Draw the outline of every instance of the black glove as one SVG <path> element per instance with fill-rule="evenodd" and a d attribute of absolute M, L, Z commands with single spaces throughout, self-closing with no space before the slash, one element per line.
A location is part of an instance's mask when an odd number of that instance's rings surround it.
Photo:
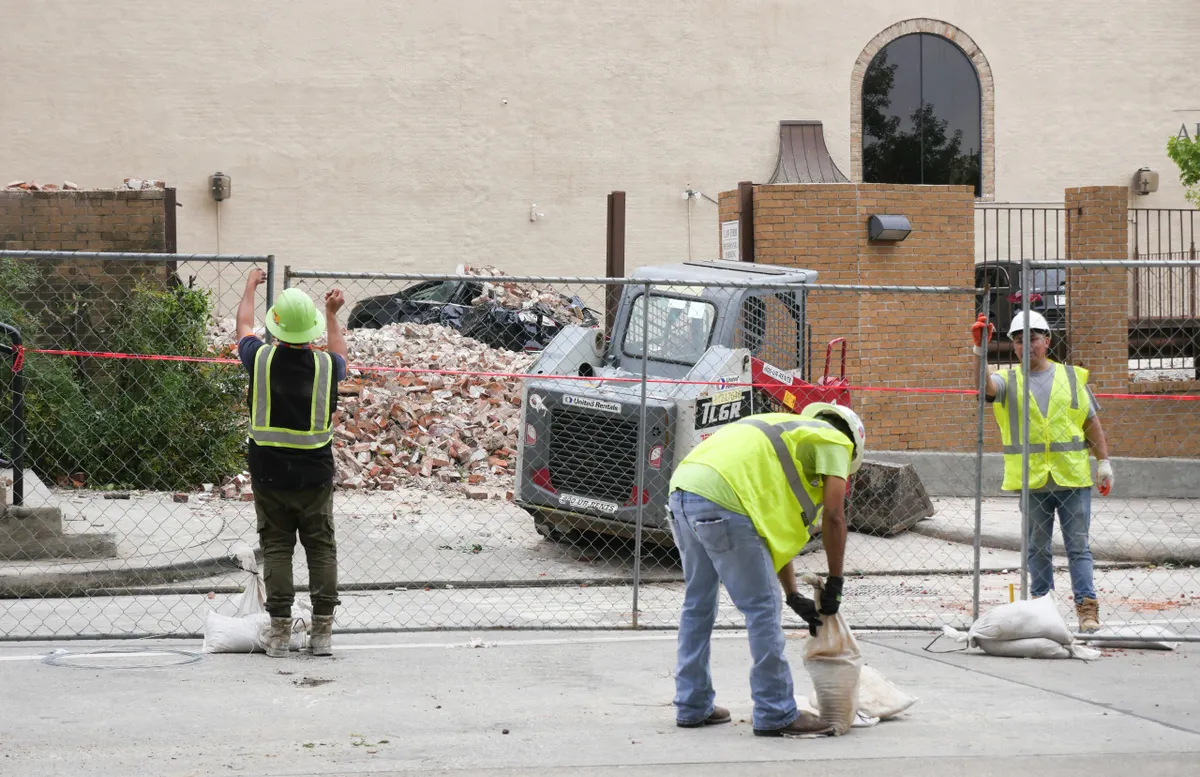
<path fill-rule="evenodd" d="M 839 576 L 828 576 L 824 583 L 822 593 L 820 597 L 820 613 L 823 615 L 834 615 L 838 612 L 842 596 L 843 582 L 843 578 Z"/>
<path fill-rule="evenodd" d="M 786 602 L 790 608 L 806 622 L 811 637 L 815 637 L 821 622 L 814 601 L 797 593 L 793 592 L 786 597 Z"/>

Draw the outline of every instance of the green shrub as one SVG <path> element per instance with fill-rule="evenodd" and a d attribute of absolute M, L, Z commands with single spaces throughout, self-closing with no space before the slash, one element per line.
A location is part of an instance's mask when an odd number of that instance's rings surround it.
<path fill-rule="evenodd" d="M 245 408 L 246 376 L 239 366 L 200 363 L 95 359 L 79 370 L 70 357 L 35 354 L 26 358 L 26 464 L 51 482 L 80 472 L 89 486 L 176 491 L 219 479 L 244 469 Z M 125 353 L 212 356 L 204 337 L 212 305 L 208 292 L 177 287 L 165 290 L 139 284 L 111 315 L 105 349 Z M 0 318 L 27 332 L 37 332 L 37 324 L 17 301 L 38 281 L 38 270 L 0 261 Z M 0 443 L 9 451 L 8 428 L 0 434 Z M 7 391 L 0 412 L 0 417 L 7 417 Z"/>

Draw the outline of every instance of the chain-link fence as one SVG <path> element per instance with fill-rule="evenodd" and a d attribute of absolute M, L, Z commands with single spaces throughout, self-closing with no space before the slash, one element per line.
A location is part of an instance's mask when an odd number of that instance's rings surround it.
<path fill-rule="evenodd" d="M 350 371 L 340 386 L 335 424 L 335 513 L 341 596 L 338 631 L 504 628 L 672 628 L 677 620 L 684 585 L 665 509 L 670 475 L 688 450 L 725 423 L 766 411 L 796 412 L 813 400 L 849 401 L 866 422 L 869 464 L 851 481 L 845 612 L 857 628 L 966 627 L 979 611 L 1021 595 L 1024 566 L 1021 500 L 1002 488 L 999 426 L 977 392 L 987 365 L 944 342 L 965 337 L 980 291 L 974 288 L 822 285 L 803 271 L 745 266 L 751 280 L 691 265 L 640 270 L 630 278 L 526 278 L 462 274 L 441 276 L 285 271 L 282 283 L 319 297 L 336 286 L 344 291 Z M 73 299 L 36 279 L 2 287 L 22 290 L 3 313 L 24 327 L 28 465 L 37 478 L 24 486 L 26 506 L 55 508 L 60 526 L 23 525 L 45 557 L 0 560 L 5 610 L 0 631 L 8 638 L 202 633 L 208 611 L 229 611 L 246 578 L 233 557 L 240 547 L 257 547 L 253 492 L 244 469 L 246 372 L 236 361 L 228 303 L 201 308 L 193 297 L 233 299 L 167 280 L 105 285 L 130 271 L 114 264 L 104 276 L 84 324 L 72 324 Z M 1112 495 L 1092 503 L 1096 588 L 1105 621 L 1193 628 L 1190 559 L 1174 551 L 1194 542 L 1193 449 L 1190 384 L 1147 398 L 1102 380 L 1086 354 L 1119 481 Z M 1067 269 L 1071 311 L 1068 361 L 1094 343 L 1111 343 L 1103 308 L 1128 305 L 1127 267 L 1117 283 L 1100 282 L 1077 262 Z M 228 291 L 244 284 L 246 267 L 214 257 L 170 257 L 198 263 Z M 797 571 L 826 571 L 819 537 L 796 560 Z M 1069 604 L 1069 560 L 1058 550 L 1052 560 L 1058 595 Z M 72 257 L 0 256 L 5 272 Z M 896 332 L 895 321 L 914 308 L 924 311 L 922 332 Z M 619 290 L 621 303 L 605 327 L 607 289 Z M 303 550 L 296 551 L 297 589 L 307 591 Z M 721 625 L 740 625 L 740 615 L 723 599 Z M 165 265 L 139 255 L 155 278 L 168 278 Z M 184 361 L 145 361 L 144 356 L 182 357 Z M 1063 268 L 1028 263 L 1026 272 Z M 1170 468 L 1178 478 L 1149 478 Z"/>

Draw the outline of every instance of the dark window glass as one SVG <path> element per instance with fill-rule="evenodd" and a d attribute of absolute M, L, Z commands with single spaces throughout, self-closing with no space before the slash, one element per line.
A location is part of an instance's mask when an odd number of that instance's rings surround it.
<path fill-rule="evenodd" d="M 981 191 L 981 98 L 977 73 L 967 56 L 954 43 L 937 35 L 915 34 L 893 40 L 876 55 L 869 66 L 863 84 L 863 178 L 865 182 L 916 184 L 964 184 L 974 186 L 977 197 Z"/>

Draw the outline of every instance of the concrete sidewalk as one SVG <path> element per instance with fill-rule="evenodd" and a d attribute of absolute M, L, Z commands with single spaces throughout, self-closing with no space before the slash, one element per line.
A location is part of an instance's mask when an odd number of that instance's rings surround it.
<path fill-rule="evenodd" d="M 911 774 L 982 777 L 1030 772 L 1046 775 L 1192 775 L 1200 753 L 1200 700 L 1192 691 L 1200 649 L 1186 645 L 1172 653 L 1113 651 L 1095 663 L 1006 659 L 963 653 L 937 655 L 923 651 L 929 635 L 859 634 L 867 662 L 920 701 L 901 717 L 833 740 L 774 740 L 752 736 L 747 681 L 750 662 L 744 633 L 723 634 L 713 642 L 713 670 L 718 702 L 732 709 L 734 724 L 699 730 L 676 729 L 671 705 L 674 634 L 521 633 L 438 634 L 338 637 L 334 659 L 199 654 L 194 641 L 118 643 L 119 650 L 165 648 L 191 654 L 99 656 L 97 643 L 0 644 L 0 682 L 7 700 L 0 714 L 0 774 L 57 776 L 254 774 L 259 775 L 512 775 L 818 775 L 893 777 Z M 798 701 L 806 699 L 811 687 L 801 661 L 803 638 L 789 640 Z"/>

